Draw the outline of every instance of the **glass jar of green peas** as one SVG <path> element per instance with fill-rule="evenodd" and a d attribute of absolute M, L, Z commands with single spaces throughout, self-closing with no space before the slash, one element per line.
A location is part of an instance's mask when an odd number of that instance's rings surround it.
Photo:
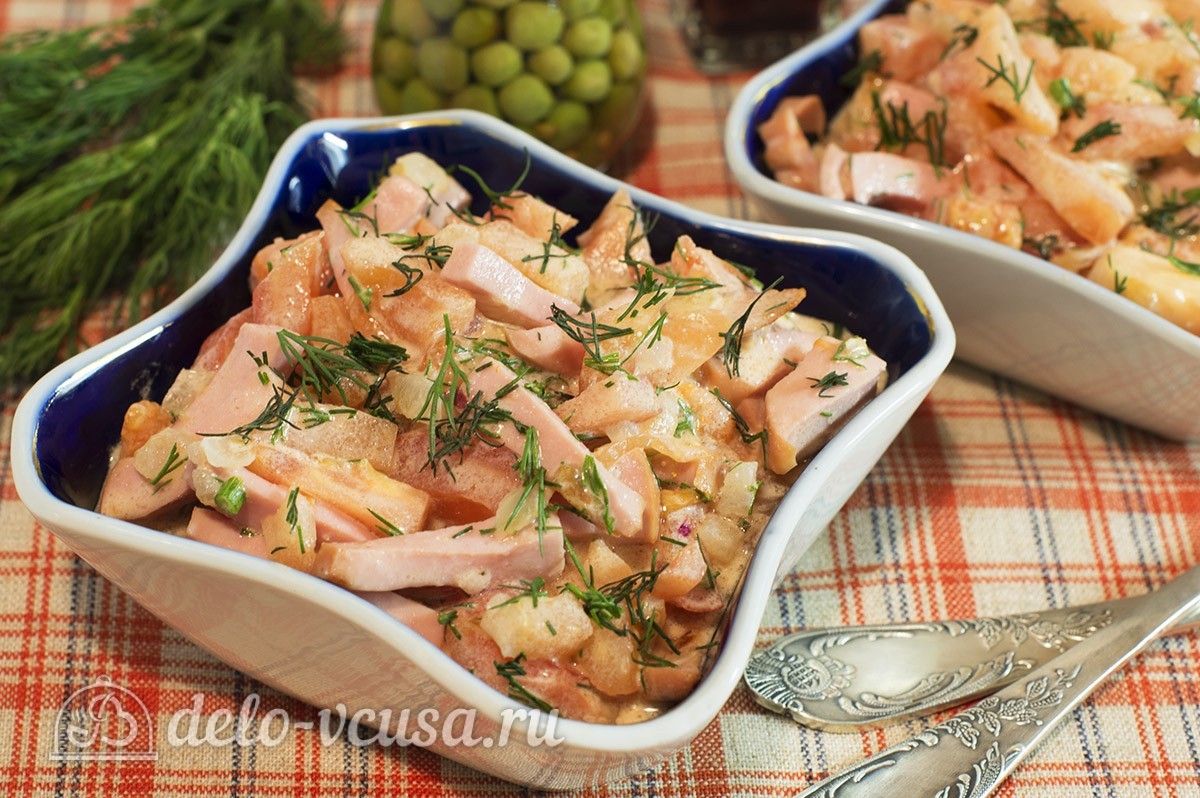
<path fill-rule="evenodd" d="M 392 115 L 453 107 L 470 108 L 498 116 L 573 157 L 592 165 L 605 165 L 631 132 L 641 111 L 646 59 L 643 33 L 634 0 L 383 0 L 377 21 L 372 58 L 374 88 L 382 112 Z"/>

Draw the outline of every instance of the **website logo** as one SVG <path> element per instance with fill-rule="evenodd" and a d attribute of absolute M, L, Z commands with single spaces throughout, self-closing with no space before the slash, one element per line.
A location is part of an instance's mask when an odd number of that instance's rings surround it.
<path fill-rule="evenodd" d="M 114 684 L 108 676 L 100 676 L 97 680 L 71 694 L 57 713 L 54 728 L 54 745 L 50 754 L 50 760 L 65 761 L 157 760 L 153 722 L 145 705 L 138 696 L 122 686 Z"/>

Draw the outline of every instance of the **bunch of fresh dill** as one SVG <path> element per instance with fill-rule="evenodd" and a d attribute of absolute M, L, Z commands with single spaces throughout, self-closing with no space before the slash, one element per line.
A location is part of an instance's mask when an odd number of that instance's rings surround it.
<path fill-rule="evenodd" d="M 19 34 L 0 41 L 0 327 L 0 385 L 34 377 L 79 347 L 78 327 L 82 319 L 111 297 L 119 298 L 118 311 L 132 321 L 173 296 L 199 277 L 235 230 L 257 192 L 274 151 L 308 113 L 292 72 L 295 68 L 330 69 L 340 60 L 347 43 L 338 20 L 326 17 L 319 0 L 155 0 L 120 21 L 76 30 Z"/>

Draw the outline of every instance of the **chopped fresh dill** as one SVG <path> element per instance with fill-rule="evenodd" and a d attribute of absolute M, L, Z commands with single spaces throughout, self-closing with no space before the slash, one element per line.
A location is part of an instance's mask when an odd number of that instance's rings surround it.
<path fill-rule="evenodd" d="M 1057 234 L 1050 233 L 1039 237 L 1024 237 L 1022 243 L 1023 247 L 1031 250 L 1044 260 L 1048 260 L 1058 251 L 1062 248 L 1062 243 Z"/>
<path fill-rule="evenodd" d="M 722 357 L 728 376 L 732 378 L 740 375 L 739 367 L 740 355 L 745 333 L 746 326 L 757 303 L 772 289 L 782 281 L 781 275 L 765 290 L 756 295 L 744 311 L 731 325 L 729 330 L 720 334 L 724 341 L 722 349 Z"/>
<path fill-rule="evenodd" d="M 861 82 L 865 75 L 880 72 L 883 64 L 883 56 L 881 50 L 875 49 L 862 56 L 854 66 L 840 77 L 839 82 L 843 87 L 852 88 L 858 86 Z"/>
<path fill-rule="evenodd" d="M 150 485 L 154 486 L 156 489 L 163 486 L 171 481 L 171 474 L 182 466 L 189 459 L 185 456 L 181 456 L 178 450 L 177 444 L 173 443 L 167 457 L 159 471 L 154 478 L 150 480 Z"/>
<path fill-rule="evenodd" d="M 508 683 L 508 696 L 549 714 L 554 708 L 544 700 L 533 693 L 518 681 L 516 677 L 527 675 L 524 666 L 525 655 L 522 651 L 516 658 L 506 662 L 495 661 L 494 664 L 497 674 Z"/>
<path fill-rule="evenodd" d="M 289 492 L 286 502 L 286 509 L 285 520 L 292 532 L 296 537 L 300 554 L 305 554 L 307 549 L 302 530 L 299 524 L 297 502 L 299 491 L 298 487 L 293 487 Z"/>
<path fill-rule="evenodd" d="M 532 607 L 537 608 L 539 598 L 548 596 L 545 579 L 539 576 L 531 580 L 521 580 L 519 585 L 502 585 L 502 587 L 508 589 L 520 591 L 510 598 L 493 606 L 500 607 L 515 604 L 526 597 L 530 600 Z"/>
<path fill-rule="evenodd" d="M 1003 55 L 999 53 L 997 64 L 993 66 L 977 56 L 976 61 L 986 68 L 991 74 L 984 87 L 989 87 L 998 81 L 1002 81 L 1012 89 L 1015 102 L 1020 103 L 1031 84 L 1035 66 L 1035 62 L 1031 60 L 1028 72 L 1023 79 L 1020 77 L 1018 64 L 1006 64 Z"/>
<path fill-rule="evenodd" d="M 890 101 L 883 104 L 879 92 L 872 92 L 873 111 L 881 134 L 880 142 L 875 149 L 884 149 L 894 152 L 901 152 L 911 144 L 919 144 L 925 148 L 931 165 L 937 169 L 945 164 L 944 143 L 947 107 L 943 101 L 939 111 L 929 110 L 915 124 L 911 118 L 907 101 L 899 109 Z"/>
<path fill-rule="evenodd" d="M 363 288 L 354 275 L 349 274 L 348 279 L 352 289 L 366 311 L 370 313 L 372 299 L 374 294 L 373 289 Z"/>
<path fill-rule="evenodd" d="M 1200 120 L 1200 92 L 1194 92 L 1192 96 L 1186 100 L 1180 100 L 1183 106 L 1179 117 L 1181 120 L 1192 119 Z"/>
<path fill-rule="evenodd" d="M 1083 118 L 1086 113 L 1086 102 L 1083 96 L 1074 94 L 1071 89 L 1069 79 L 1064 76 L 1051 82 L 1048 87 L 1050 96 L 1054 101 L 1064 112 L 1073 114 L 1078 118 Z"/>
<path fill-rule="evenodd" d="M 1121 125 L 1110 119 L 1097 124 L 1079 137 L 1075 142 L 1071 150 L 1072 153 L 1078 153 L 1101 139 L 1121 134 Z"/>
<path fill-rule="evenodd" d="M 525 427 L 525 437 L 522 455 L 514 465 L 522 480 L 522 492 L 509 517 L 504 524 L 505 529 L 509 528 L 520 511 L 531 498 L 534 503 L 534 525 L 538 535 L 539 545 L 539 552 L 543 551 L 544 538 L 549 526 L 549 516 L 546 491 L 547 485 L 557 487 L 554 483 L 547 481 L 545 468 L 541 463 L 541 453 L 537 429 L 532 425 Z"/>
<path fill-rule="evenodd" d="M 710 392 L 731 416 L 737 431 L 743 443 L 750 444 L 756 441 L 760 442 L 764 455 L 766 451 L 768 434 L 766 427 L 756 433 L 751 433 L 749 424 L 744 417 L 740 415 L 729 401 L 721 395 L 717 388 L 712 388 Z"/>
<path fill-rule="evenodd" d="M 455 624 L 458 616 L 458 609 L 448 609 L 438 614 L 437 622 L 461 641 L 462 635 Z"/>
<path fill-rule="evenodd" d="M 388 536 L 401 536 L 405 534 L 396 524 L 383 516 L 371 508 L 367 508 L 371 515 L 376 519 L 377 523 L 376 528 L 382 533 Z"/>
<path fill-rule="evenodd" d="M 1085 47 L 1091 44 L 1080 28 L 1084 20 L 1071 18 L 1058 4 L 1057 0 L 1052 0 L 1048 3 L 1046 16 L 1015 22 L 1015 28 L 1019 31 L 1028 31 L 1043 34 L 1053 39 L 1059 47 Z M 1108 49 L 1101 47 L 1097 44 L 1097 49 Z"/>
<path fill-rule="evenodd" d="M 453 165 L 446 171 L 451 174 L 460 171 L 470 175 L 477 183 L 491 205 L 510 211 L 512 207 L 505 200 L 524 195 L 521 188 L 528 176 L 531 168 L 532 162 L 530 154 L 526 150 L 525 155 L 525 162 L 521 173 L 509 188 L 501 191 L 497 191 L 491 188 L 479 173 L 464 164 Z"/>
<path fill-rule="evenodd" d="M 714 571 L 712 567 L 705 551 L 701 539 L 697 537 L 696 542 L 705 566 L 705 573 L 702 581 L 709 590 L 716 589 L 716 580 L 720 573 L 719 571 Z"/>
<path fill-rule="evenodd" d="M 956 48 L 960 47 L 965 50 L 971 47 L 976 40 L 979 34 L 978 28 L 964 23 L 957 26 L 953 31 L 953 36 L 941 55 L 939 60 L 945 60 Z"/>
<path fill-rule="evenodd" d="M 674 437 L 679 438 L 685 433 L 696 433 L 696 418 L 694 413 L 690 406 L 681 398 L 678 401 L 679 417 L 674 432 Z"/>
<path fill-rule="evenodd" d="M 1187 237 L 1200 233 L 1200 186 L 1180 192 L 1176 189 L 1162 198 L 1157 206 L 1147 202 L 1147 209 L 1140 214 L 1142 224 L 1172 239 Z"/>
<path fill-rule="evenodd" d="M 585 351 L 585 365 L 610 376 L 620 368 L 621 360 L 619 352 L 603 352 L 601 346 L 602 342 L 634 334 L 632 327 L 620 327 L 598 322 L 595 312 L 590 313 L 587 321 L 572 316 L 554 304 L 551 309 L 551 320 L 569 337 L 583 346 Z"/>
<path fill-rule="evenodd" d="M 835 387 L 847 386 L 849 384 L 847 378 L 849 374 L 845 372 L 839 373 L 835 371 L 831 371 L 820 378 L 807 378 L 813 383 L 812 388 L 818 391 L 819 398 L 832 398 L 826 392 Z"/>
<path fill-rule="evenodd" d="M 609 535 L 613 535 L 615 522 L 611 510 L 610 501 L 608 491 L 599 473 L 595 459 L 590 453 L 584 457 L 581 469 L 581 477 L 583 485 L 587 490 L 600 504 L 602 521 L 606 530 Z"/>

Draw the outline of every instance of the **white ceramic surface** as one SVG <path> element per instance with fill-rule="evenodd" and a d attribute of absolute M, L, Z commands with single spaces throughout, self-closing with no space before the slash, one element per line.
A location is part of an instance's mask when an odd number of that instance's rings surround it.
<path fill-rule="evenodd" d="M 436 707 L 444 718 L 455 708 L 476 708 L 475 735 L 496 735 L 503 713 L 523 706 L 486 686 L 419 635 L 344 590 L 278 564 L 161 533 L 107 517 L 59 499 L 44 484 L 35 457 L 40 416 L 51 397 L 82 383 L 104 362 L 150 338 L 211 289 L 254 238 L 287 162 L 314 131 L 349 131 L 381 120 L 329 120 L 305 125 L 284 145 L 244 226 L 214 268 L 175 303 L 139 325 L 56 368 L 34 386 L 16 411 L 12 440 L 13 473 L 18 493 L 32 513 L 89 564 L 170 626 L 236 668 L 316 707 L 391 709 Z M 770 522 L 751 564 L 721 652 L 691 697 L 655 720 L 632 726 L 611 726 L 561 720 L 556 731 L 567 741 L 555 747 L 527 745 L 520 721 L 507 747 L 432 745 L 432 750 L 477 769 L 535 787 L 570 788 L 619 779 L 645 769 L 687 744 L 712 720 L 738 683 L 772 589 L 839 509 L 921 402 L 952 357 L 955 334 L 925 276 L 902 254 L 881 244 L 845 234 L 802 231 L 728 222 L 631 189 L 635 202 L 652 201 L 704 227 L 718 224 L 775 238 L 849 243 L 883 263 L 925 307 L 934 335 L 928 352 L 838 433 L 801 475 Z M 526 146 L 535 159 L 551 161 L 581 179 L 613 189 L 617 182 L 579 165 L 492 118 L 465 112 L 422 115 L 386 124 L 465 124 Z"/>
<path fill-rule="evenodd" d="M 764 103 L 776 104 L 781 94 L 777 89 L 807 68 L 806 92 L 839 79 L 841 70 L 811 68 L 845 45 L 864 22 L 879 14 L 891 0 L 875 0 L 841 27 L 752 77 L 736 97 L 725 124 L 725 153 L 733 175 L 764 216 L 772 222 L 855 232 L 892 245 L 907 253 L 929 277 L 955 326 L 961 359 L 1113 418 L 1176 440 L 1200 441 L 1200 417 L 1194 398 L 1200 394 L 1200 338 L 1090 280 L 1033 256 L 974 235 L 890 211 L 833 199 L 791 188 L 772 179 L 755 163 L 746 142 L 751 118 L 761 118 Z"/>

